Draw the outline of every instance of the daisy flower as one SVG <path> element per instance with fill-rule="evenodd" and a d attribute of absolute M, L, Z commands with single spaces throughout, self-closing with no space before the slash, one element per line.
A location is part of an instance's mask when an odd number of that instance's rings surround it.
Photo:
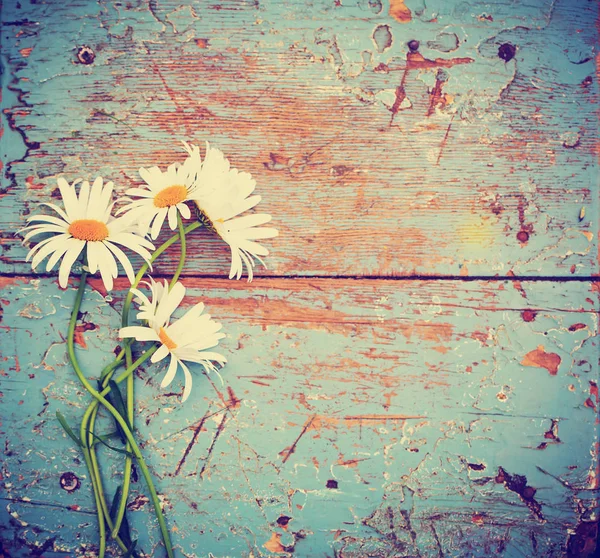
<path fill-rule="evenodd" d="M 249 282 L 253 277 L 253 270 L 255 259 L 265 265 L 260 257 L 268 255 L 268 249 L 255 241 L 278 236 L 277 228 L 261 227 L 272 219 L 269 214 L 251 214 L 239 217 L 242 213 L 255 207 L 261 200 L 260 195 L 251 195 L 257 184 L 250 174 L 233 168 L 220 150 L 212 148 L 207 142 L 205 157 L 194 187 L 189 195 L 196 205 L 198 218 L 211 230 L 217 234 L 230 246 L 232 259 L 229 277 L 239 279 L 243 272 L 244 264 L 247 270 Z"/>
<path fill-rule="evenodd" d="M 198 147 L 182 142 L 189 155 L 182 164 L 176 163 L 170 165 L 164 173 L 157 166 L 139 169 L 140 176 L 146 183 L 145 187 L 128 189 L 125 194 L 139 198 L 124 207 L 119 211 L 129 213 L 140 224 L 140 233 L 145 235 L 149 229 L 152 240 L 157 238 L 166 218 L 172 231 L 177 227 L 177 214 L 180 213 L 183 218 L 189 219 L 191 215 L 190 209 L 185 202 L 189 200 L 195 186 L 196 178 L 201 167 L 201 159 Z"/>
<path fill-rule="evenodd" d="M 166 279 L 162 285 L 151 279 L 149 286 L 151 291 L 150 298 L 137 289 L 132 289 L 140 310 L 136 319 L 147 322 L 145 326 L 130 326 L 122 328 L 119 333 L 120 338 L 134 338 L 138 341 L 152 341 L 160 343 L 160 348 L 151 356 L 151 362 L 156 363 L 170 355 L 170 361 L 167 372 L 161 383 L 162 388 L 168 386 L 173 380 L 179 367 L 184 371 L 185 383 L 182 402 L 188 398 L 192 388 L 192 376 L 184 361 L 200 363 L 207 372 L 216 370 L 212 360 L 222 365 L 226 362 L 226 358 L 218 353 L 206 350 L 216 346 L 225 335 L 219 332 L 222 326 L 213 320 L 209 314 L 203 314 L 204 304 L 200 303 L 188 310 L 184 316 L 171 324 L 171 316 L 184 298 L 186 290 L 182 283 L 178 282 L 169 290 Z"/>
<path fill-rule="evenodd" d="M 124 246 L 135 252 L 148 261 L 154 246 L 147 240 L 135 233 L 131 221 L 125 217 L 115 218 L 111 216 L 113 183 L 109 182 L 104 185 L 102 177 L 96 178 L 91 187 L 88 181 L 82 181 L 78 196 L 75 187 L 81 181 L 77 180 L 71 185 L 62 177 L 57 180 L 64 206 L 64 210 L 52 203 L 41 203 L 51 209 L 59 216 L 47 215 L 30 216 L 27 223 L 34 223 L 19 232 L 25 232 L 23 243 L 40 234 L 53 235 L 37 243 L 27 254 L 26 261 L 32 260 L 32 267 L 34 271 L 44 258 L 49 257 L 46 267 L 48 273 L 62 259 L 59 270 L 59 283 L 61 287 L 66 288 L 72 266 L 85 248 L 87 261 L 90 273 L 94 274 L 99 270 L 105 287 L 109 292 L 113 287 L 113 279 L 118 276 L 117 259 L 125 271 L 131 283 L 136 275 L 128 258 L 118 245 Z"/>

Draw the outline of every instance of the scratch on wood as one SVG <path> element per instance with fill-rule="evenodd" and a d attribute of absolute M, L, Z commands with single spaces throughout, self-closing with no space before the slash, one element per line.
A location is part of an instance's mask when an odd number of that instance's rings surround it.
<path fill-rule="evenodd" d="M 315 414 L 310 417 L 305 423 L 300 433 L 292 445 L 286 450 L 281 453 L 286 453 L 281 463 L 286 463 L 292 453 L 294 453 L 297 445 L 302 436 L 303 436 L 311 425 L 314 420 L 318 415 Z"/>
<path fill-rule="evenodd" d="M 207 468 L 210 461 L 211 456 L 217 441 L 222 432 L 224 428 L 225 423 L 227 419 L 227 415 L 225 412 L 221 421 L 214 436 L 206 458 L 199 475 L 202 479 L 204 473 Z"/>
<path fill-rule="evenodd" d="M 436 166 L 438 166 L 440 162 L 442 155 L 448 140 L 449 135 L 455 116 L 456 113 L 454 113 L 449 123 L 445 134 L 440 145 L 440 148 L 436 163 Z"/>
<path fill-rule="evenodd" d="M 194 433 L 192 438 L 188 444 L 179 462 L 175 471 L 174 476 L 177 476 L 180 472 L 183 465 L 192 448 L 196 442 L 199 435 L 203 426 L 209 415 L 210 414 L 206 413 L 203 418 L 199 421 L 197 425 L 194 429 Z"/>

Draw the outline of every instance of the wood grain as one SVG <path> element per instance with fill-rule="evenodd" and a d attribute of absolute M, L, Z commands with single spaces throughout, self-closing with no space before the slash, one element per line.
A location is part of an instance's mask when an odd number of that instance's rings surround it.
<path fill-rule="evenodd" d="M 180 405 L 181 382 L 168 391 L 158 388 L 163 371 L 157 366 L 141 371 L 137 381 L 138 432 L 164 498 L 178 551 L 185 556 L 263 556 L 268 555 L 409 556 L 503 555 L 560 557 L 588 513 L 595 509 L 594 491 L 598 488 L 597 414 L 598 398 L 598 284 L 525 282 L 516 289 L 513 282 L 418 281 L 307 279 L 261 279 L 250 285 L 226 280 L 186 279 L 186 306 L 204 300 L 210 312 L 224 324 L 223 350 L 229 361 L 220 376 L 203 377 L 196 368 L 192 397 Z M 94 549 L 95 533 L 86 468 L 52 416 L 57 409 L 74 421 L 87 402 L 66 361 L 64 332 L 74 287 L 64 292 L 47 279 L 3 278 L 0 289 L 6 332 L 14 344 L 5 343 L 2 387 L 5 493 L 14 539 L 33 546 L 55 537 L 54 547 L 71 553 Z M 78 341 L 80 357 L 92 377 L 113 354 L 120 301 L 114 295 L 107 299 L 95 279 L 86 298 Z M 131 518 L 146 552 L 156 543 L 148 501 L 136 482 Z M 559 364 L 555 372 L 525 359 L 540 346 Z M 81 488 L 68 494 L 58 484 L 64 473 L 76 474 Z M 118 460 L 108 460 L 107 482 L 118 482 Z"/>
<path fill-rule="evenodd" d="M 389 11 L 381 3 L 303 2 L 231 2 L 198 5 L 170 1 L 135 3 L 128 7 L 52 2 L 51 15 L 41 4 L 5 6 L 3 32 L 8 88 L 3 105 L 8 124 L 3 141 L 6 169 L 1 227 L 5 232 L 1 264 L 4 272 L 27 273 L 23 249 L 13 235 L 29 212 L 55 192 L 57 174 L 71 179 L 101 174 L 116 181 L 121 191 L 139 182 L 139 166 L 166 165 L 180 158 L 179 140 L 210 141 L 228 154 L 234 165 L 255 175 L 262 198 L 260 209 L 271 213 L 282 236 L 271 242 L 266 275 L 287 276 L 535 275 L 586 276 L 598 274 L 597 83 L 594 58 L 596 3 L 538 0 L 515 11 L 511 3 L 499 2 L 492 9 L 476 2 L 401 3 Z M 193 273 L 224 276 L 228 268 L 226 248 L 206 233 L 192 239 Z M 393 15 L 407 10 L 415 17 L 403 22 Z M 419 40 L 419 51 L 408 53 L 407 41 Z M 168 262 L 160 269 L 166 273 L 175 265 Z M 588 217 L 579 221 L 582 207 Z"/>

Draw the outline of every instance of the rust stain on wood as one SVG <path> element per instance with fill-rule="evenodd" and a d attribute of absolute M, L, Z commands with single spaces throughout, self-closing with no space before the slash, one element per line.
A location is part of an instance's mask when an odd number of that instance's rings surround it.
<path fill-rule="evenodd" d="M 554 376 L 557 374 L 561 361 L 561 357 L 555 353 L 546 352 L 543 345 L 540 345 L 535 349 L 526 354 L 521 362 L 522 366 L 544 368 L 549 372 L 549 374 Z"/>
<path fill-rule="evenodd" d="M 390 0 L 389 15 L 397 21 L 401 23 L 409 23 L 412 19 L 412 15 L 411 11 L 405 4 L 405 0 Z"/>

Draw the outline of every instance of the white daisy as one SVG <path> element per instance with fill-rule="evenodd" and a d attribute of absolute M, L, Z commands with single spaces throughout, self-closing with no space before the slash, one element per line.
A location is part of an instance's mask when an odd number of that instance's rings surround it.
<path fill-rule="evenodd" d="M 251 214 L 241 217 L 237 216 L 254 207 L 262 200 L 259 195 L 251 195 L 257 184 L 250 174 L 233 168 L 220 150 L 212 148 L 207 142 L 205 157 L 194 188 L 190 191 L 189 196 L 196 204 L 198 217 L 207 227 L 218 234 L 231 248 L 232 260 L 229 277 L 240 279 L 245 264 L 250 282 L 253 276 L 254 258 L 264 264 L 260 257 L 268 255 L 268 249 L 254 241 L 275 237 L 279 234 L 275 228 L 261 227 L 272 219 L 269 214 Z"/>
<path fill-rule="evenodd" d="M 137 289 L 132 289 L 140 310 L 136 319 L 147 322 L 147 326 L 130 326 L 122 328 L 119 333 L 120 338 L 134 338 L 138 341 L 154 341 L 161 344 L 159 348 L 151 357 L 151 362 L 156 363 L 170 354 L 170 361 L 167 373 L 161 383 L 161 387 L 167 387 L 172 381 L 180 365 L 186 377 L 182 401 L 188 399 L 192 385 L 192 376 L 184 361 L 200 363 L 207 372 L 216 370 L 212 360 L 222 365 L 226 362 L 226 358 L 218 353 L 205 350 L 216 346 L 225 335 L 219 332 L 222 326 L 213 320 L 209 314 L 203 314 L 204 303 L 195 304 L 180 320 L 170 323 L 172 314 L 182 301 L 186 291 L 182 283 L 178 282 L 169 290 L 166 279 L 163 285 L 152 280 L 149 286 L 151 290 L 150 298 Z"/>
<path fill-rule="evenodd" d="M 83 180 L 78 196 L 74 185 L 82 181 L 77 180 L 71 185 L 62 177 L 57 180 L 64 205 L 64 210 L 52 203 L 40 203 L 50 208 L 60 216 L 40 215 L 29 217 L 27 222 L 34 223 L 18 232 L 25 232 L 23 243 L 40 234 L 49 234 L 53 235 L 37 243 L 29 252 L 26 261 L 32 258 L 32 267 L 34 271 L 43 259 L 49 256 L 45 271 L 51 271 L 62 257 L 59 272 L 59 283 L 61 287 L 66 288 L 71 268 L 86 247 L 87 266 L 92 274 L 99 270 L 106 289 L 110 291 L 113 286 L 113 279 L 119 275 L 116 260 L 120 262 L 130 281 L 133 282 L 135 275 L 129 259 L 117 245 L 122 245 L 137 253 L 147 261 L 151 258 L 150 251 L 155 248 L 148 240 L 136 234 L 131 222 L 127 217 L 115 218 L 111 216 L 113 183 L 109 182 L 104 185 L 101 177 L 96 178 L 91 188 L 89 182 Z"/>
<path fill-rule="evenodd" d="M 190 209 L 186 204 L 195 187 L 195 182 L 201 167 L 201 159 L 198 147 L 182 142 L 189 155 L 182 164 L 176 163 L 170 165 L 164 173 L 157 166 L 139 169 L 140 176 L 146 183 L 146 187 L 128 189 L 125 194 L 139 198 L 124 207 L 120 211 L 129 213 L 140 224 L 140 233 L 145 234 L 150 230 L 151 238 L 156 240 L 166 218 L 172 231 L 177 227 L 177 214 L 180 213 L 183 218 L 189 219 L 191 215 Z"/>

